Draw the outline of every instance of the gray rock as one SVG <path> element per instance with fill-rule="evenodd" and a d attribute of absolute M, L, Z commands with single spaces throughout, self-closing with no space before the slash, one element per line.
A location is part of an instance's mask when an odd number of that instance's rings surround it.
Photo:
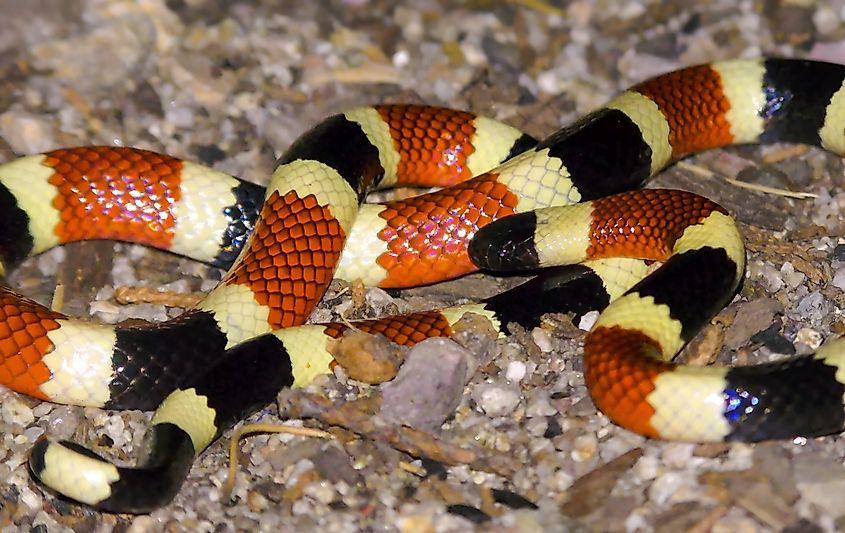
<path fill-rule="evenodd" d="M 451 340 L 440 338 L 431 338 L 420 343 L 407 353 L 407 357 L 395 379 L 382 385 L 383 398 L 380 415 L 386 420 L 427 431 L 436 431 L 454 412 L 461 400 L 467 371 L 468 352 Z"/>

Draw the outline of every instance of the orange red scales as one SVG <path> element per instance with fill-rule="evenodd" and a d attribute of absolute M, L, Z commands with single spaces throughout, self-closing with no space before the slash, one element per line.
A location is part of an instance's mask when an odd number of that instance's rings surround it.
<path fill-rule="evenodd" d="M 726 114 L 730 108 L 730 101 L 724 93 L 721 77 L 709 64 L 670 73 L 637 85 L 632 90 L 650 98 L 659 108 L 670 126 L 669 141 L 672 148 L 672 159 L 678 159 L 693 152 L 729 145 L 733 142 L 731 127 Z"/>
<path fill-rule="evenodd" d="M 61 224 L 54 229 L 62 243 L 88 239 L 111 239 L 128 241 L 168 249 L 172 243 L 176 221 L 174 206 L 180 199 L 180 175 L 183 165 L 182 161 L 165 155 L 128 148 L 100 146 L 58 150 L 46 154 L 44 164 L 56 170 L 48 181 L 59 190 L 51 205 L 60 212 Z"/>
<path fill-rule="evenodd" d="M 670 252 L 673 245 L 687 227 L 700 223 L 714 211 L 725 212 L 720 206 L 702 197 L 686 194 L 674 194 L 670 191 L 646 189 L 633 193 L 625 193 L 592 201 L 592 222 L 590 232 L 590 245 L 587 251 L 587 257 L 593 259 L 623 256 L 654 260 L 665 260 Z"/>
<path fill-rule="evenodd" d="M 14 293 L 7 287 L 0 287 L 0 382 L 17 391 L 44 400 L 48 399 L 41 391 L 39 387 L 50 379 L 52 375 L 42 358 L 54 350 L 54 346 L 46 334 L 61 327 L 56 319 L 65 318 L 62 314 L 47 309 Z"/>
<path fill-rule="evenodd" d="M 253 292 L 256 302 L 269 308 L 268 323 L 273 330 L 304 323 L 317 300 L 321 298 L 333 275 L 333 269 L 340 257 L 345 238 L 344 232 L 328 207 L 319 205 L 313 194 L 301 199 L 294 190 L 281 197 L 276 190 L 266 200 L 247 250 L 242 254 L 243 260 L 236 265 L 223 282 L 232 285 L 245 285 Z"/>
<path fill-rule="evenodd" d="M 386 227 L 379 232 L 379 238 L 387 244 L 388 251 L 379 256 L 378 262 L 387 272 L 387 276 L 379 285 L 383 287 L 407 286 L 427 284 L 477 270 L 467 255 L 467 244 L 478 229 L 497 219 L 515 213 L 518 197 L 507 186 L 497 182 L 497 175 L 488 173 L 439 192 L 437 196 L 422 196 L 388 203 L 379 216 L 388 222 Z"/>
<path fill-rule="evenodd" d="M 401 345 L 410 346 L 431 337 L 440 337 L 451 336 L 453 332 L 452 327 L 440 311 L 429 311 L 394 317 L 385 317 L 381 319 L 356 322 L 355 328 L 364 332 L 374 334 L 381 334 L 391 341 Z M 332 323 L 326 329 L 325 334 L 333 338 L 339 338 L 349 327 L 339 323 Z"/>
<path fill-rule="evenodd" d="M 397 185 L 411 184 L 418 186 L 448 186 L 470 179 L 472 175 L 467 165 L 467 159 L 475 150 L 472 141 L 476 130 L 473 124 L 476 117 L 469 113 L 453 110 L 423 106 L 375 106 L 377 111 L 388 126 L 396 149 L 400 156 L 397 172 Z"/>
<path fill-rule="evenodd" d="M 585 381 L 598 408 L 618 423 L 641 434 L 654 438 L 660 437 L 649 422 L 656 410 L 647 402 L 647 397 L 655 388 L 654 379 L 661 373 L 670 369 L 672 365 L 650 357 L 648 352 L 658 350 L 653 339 L 639 331 L 615 327 L 597 327 L 585 338 Z"/>

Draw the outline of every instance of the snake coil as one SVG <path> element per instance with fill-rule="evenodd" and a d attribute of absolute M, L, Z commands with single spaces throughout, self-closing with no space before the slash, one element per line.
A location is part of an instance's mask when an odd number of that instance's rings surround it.
<path fill-rule="evenodd" d="M 845 66 L 802 60 L 756 59 L 707 64 L 662 75 L 631 88 L 600 109 L 538 142 L 500 123 L 453 110 L 400 105 L 359 108 L 327 119 L 302 136 L 279 160 L 267 189 L 172 157 L 129 148 L 84 147 L 22 158 L 0 166 L 0 254 L 5 265 L 71 240 L 102 238 L 139 242 L 229 268 L 221 284 L 194 308 L 163 324 L 113 327 L 71 319 L 4 288 L 0 289 L 0 384 L 42 400 L 111 408 L 155 409 L 146 459 L 136 468 L 117 467 L 74 443 L 40 440 L 28 463 L 35 478 L 61 494 L 102 510 L 142 513 L 168 503 L 178 491 L 196 455 L 234 423 L 271 400 L 281 387 L 302 386 L 329 369 L 328 342 L 342 334 L 347 324 L 303 325 L 334 275 L 384 287 L 406 287 L 456 277 L 481 267 L 492 270 L 531 270 L 556 264 L 581 264 L 539 276 L 535 281 L 478 304 L 359 323 L 355 326 L 405 344 L 452 333 L 452 325 L 467 310 L 488 316 L 500 330 L 513 321 L 533 328 L 542 313 L 606 307 L 584 342 L 585 381 L 598 408 L 620 426 L 653 438 L 690 441 L 757 440 L 828 434 L 845 428 L 845 350 L 841 341 L 830 342 L 813 356 L 746 368 L 692 368 L 671 363 L 672 357 L 732 296 L 744 273 L 745 251 L 735 224 L 722 207 L 693 193 L 665 190 L 633 191 L 665 166 L 690 153 L 731 144 L 783 141 L 816 145 L 838 154 L 845 154 Z M 360 203 L 372 189 L 400 184 L 441 185 L 444 189 L 410 199 L 373 205 Z M 664 264 L 646 277 L 645 261 Z"/>

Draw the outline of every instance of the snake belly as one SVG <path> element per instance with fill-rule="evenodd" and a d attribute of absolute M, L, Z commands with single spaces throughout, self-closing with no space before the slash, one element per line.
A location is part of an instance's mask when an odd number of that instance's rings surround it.
<path fill-rule="evenodd" d="M 744 269 L 744 249 L 735 225 L 720 206 L 694 195 L 675 191 L 630 193 L 669 163 L 693 152 L 730 144 L 781 141 L 815 144 L 840 155 L 845 149 L 842 88 L 845 66 L 800 60 L 762 59 L 715 63 L 676 71 L 637 85 L 598 110 L 533 146 L 530 140 L 511 130 L 501 165 L 435 193 L 373 207 L 357 207 L 372 186 L 392 183 L 402 157 L 390 121 L 379 108 L 366 108 L 328 119 L 297 141 L 279 161 L 250 236 L 221 285 L 177 323 L 133 330 L 133 358 L 160 363 L 148 355 L 170 329 L 175 346 L 204 319 L 219 332 L 210 356 L 196 359 L 198 379 L 190 384 L 176 379 L 160 390 L 169 392 L 153 419 L 153 454 L 139 469 L 116 468 L 76 445 L 41 441 L 32 453 L 30 468 L 47 485 L 78 500 L 106 509 L 145 512 L 172 499 L 193 460 L 220 432 L 283 387 L 304 383 L 326 368 L 312 350 L 301 356 L 297 351 L 330 330 L 320 326 L 300 326 L 326 287 L 347 237 L 364 270 L 359 277 L 369 283 L 390 287 L 433 282 L 484 267 L 540 266 L 559 261 L 588 263 L 583 279 L 604 289 L 595 291 L 597 300 L 613 300 L 585 342 L 585 377 L 596 405 L 619 425 L 651 437 L 680 440 L 756 440 L 841 431 L 845 417 L 842 401 L 845 385 L 837 378 L 843 351 L 833 342 L 813 357 L 746 369 L 689 369 L 667 361 L 732 295 Z M 236 362 L 253 361 L 266 385 L 238 395 L 231 374 L 245 365 Z M 642 275 L 641 263 L 613 260 L 617 256 L 666 262 L 633 288 L 631 279 Z M 75 470 L 91 472 L 90 498 L 73 490 Z M 49 368 L 50 377 L 21 392 L 61 402 L 43 389 L 58 371 Z M 93 405 L 124 406 L 112 390 L 102 389 Z M 795 377 L 819 397 L 811 404 L 788 384 Z M 66 330 L 65 319 L 27 308 L 40 326 L 51 320 Z M 141 502 L 144 491 L 159 482 L 163 498 Z M 357 246 L 356 217 L 371 231 Z M 543 208 L 573 204 L 563 214 Z M 537 305 L 526 316 L 555 309 Z M 8 307 L 31 305 L 18 296 Z M 48 356 L 62 346 L 51 340 Z M 37 211 L 23 206 L 27 221 Z M 39 352 L 29 358 L 38 363 L 45 355 Z M 153 388 L 146 382 L 135 391 Z M 124 404 L 142 401 L 135 395 Z"/>

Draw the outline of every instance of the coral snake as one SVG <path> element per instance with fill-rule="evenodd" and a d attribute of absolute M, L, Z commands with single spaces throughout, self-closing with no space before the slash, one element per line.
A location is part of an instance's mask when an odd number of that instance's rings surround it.
<path fill-rule="evenodd" d="M 101 510 L 142 513 L 168 503 L 177 493 L 196 455 L 241 418 L 272 401 L 280 388 L 304 385 L 331 367 L 327 343 L 351 325 L 303 325 L 334 275 L 388 288 L 437 282 L 482 268 L 494 270 L 534 269 L 563 262 L 583 265 L 542 275 L 522 286 L 477 304 L 351 324 L 403 344 L 452 333 L 452 325 L 467 310 L 485 315 L 500 329 L 512 321 L 533 328 L 543 313 L 607 306 L 584 341 L 584 376 L 596 406 L 618 425 L 653 438 L 692 441 L 757 440 L 828 434 L 845 428 L 845 344 L 833 340 L 812 356 L 747 368 L 687 367 L 670 360 L 732 296 L 744 272 L 744 246 L 734 223 L 722 207 L 691 192 L 635 189 L 668 164 L 692 152 L 731 144 L 781 141 L 814 144 L 838 154 L 845 154 L 845 66 L 811 61 L 760 59 L 719 62 L 680 70 L 648 80 L 540 142 L 498 122 L 447 109 L 398 105 L 359 108 L 327 119 L 306 133 L 279 159 L 267 189 L 188 162 L 142 150 L 110 147 L 74 148 L 21 158 L 0 166 L 0 249 L 5 266 L 59 244 L 80 239 L 117 239 L 150 245 L 230 269 L 222 281 L 202 302 L 175 319 L 159 324 L 110 326 L 72 319 L 2 287 L 0 295 L 0 383 L 41 400 L 113 408 L 157 409 L 149 431 L 147 457 L 135 468 L 116 467 L 77 444 L 41 439 L 32 450 L 29 466 L 35 478 L 56 492 Z M 441 190 L 405 200 L 360 205 L 368 191 L 399 184 L 445 186 Z M 646 260 L 664 263 L 646 276 Z M 582 289 L 568 290 L 570 278 Z"/>

